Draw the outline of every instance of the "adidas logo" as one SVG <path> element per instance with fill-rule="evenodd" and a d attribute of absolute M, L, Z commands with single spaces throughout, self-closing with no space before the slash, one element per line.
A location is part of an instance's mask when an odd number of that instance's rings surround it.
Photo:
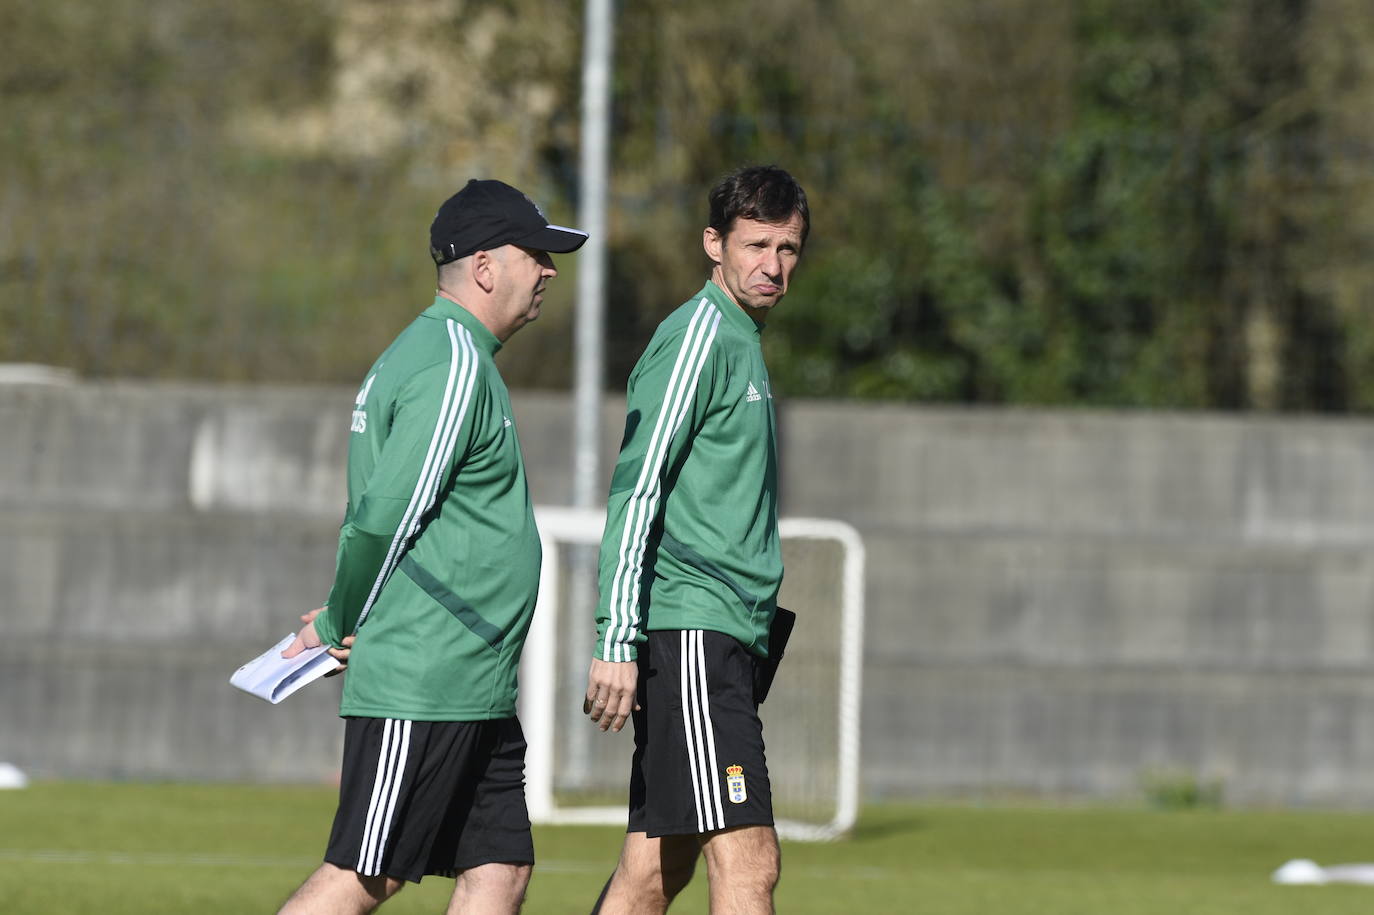
<path fill-rule="evenodd" d="M 351 427 L 351 433 L 366 433 L 367 414 L 364 408 L 370 389 L 375 381 L 376 373 L 374 372 L 366 381 L 359 391 L 355 399 L 355 408 L 352 414 Z"/>
<path fill-rule="evenodd" d="M 503 426 L 508 427 L 512 426 L 512 422 L 510 418 L 503 415 Z"/>
<path fill-rule="evenodd" d="M 761 400 L 761 395 L 752 382 L 749 382 L 746 394 L 746 401 L 751 403 Z"/>

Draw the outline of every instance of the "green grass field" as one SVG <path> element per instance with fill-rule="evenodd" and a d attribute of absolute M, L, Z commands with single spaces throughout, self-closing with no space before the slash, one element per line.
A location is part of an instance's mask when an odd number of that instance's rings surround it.
<path fill-rule="evenodd" d="M 1025 806 L 892 805 L 867 808 L 852 839 L 831 844 L 786 843 L 777 910 L 788 915 L 808 913 L 976 913 L 1274 915 L 1366 912 L 1374 909 L 1374 886 L 1281 887 L 1269 883 L 1271 871 L 1289 858 L 1308 857 L 1324 864 L 1374 860 L 1374 815 L 1300 812 L 1166 811 L 1139 809 Z M 0 912 L 19 915 L 271 912 L 317 862 L 333 809 L 332 789 L 209 785 L 40 783 L 24 790 L 0 792 Z M 613 827 L 541 827 L 536 830 L 538 865 L 524 912 L 539 915 L 587 912 L 618 852 L 620 833 Z M 430 878 L 388 903 L 386 913 L 442 912 L 452 881 Z M 673 912 L 705 912 L 704 873 L 700 873 Z"/>

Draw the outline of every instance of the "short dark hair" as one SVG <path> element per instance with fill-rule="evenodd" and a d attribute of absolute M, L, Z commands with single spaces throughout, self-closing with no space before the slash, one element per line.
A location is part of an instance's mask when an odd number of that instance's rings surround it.
<path fill-rule="evenodd" d="M 809 230 L 809 211 L 805 192 L 797 181 L 786 171 L 776 166 L 749 166 L 737 170 L 726 176 L 709 193 L 710 212 L 708 225 L 724 237 L 739 217 L 769 223 L 784 223 L 796 213 L 802 220 L 801 240 L 804 246 Z"/>

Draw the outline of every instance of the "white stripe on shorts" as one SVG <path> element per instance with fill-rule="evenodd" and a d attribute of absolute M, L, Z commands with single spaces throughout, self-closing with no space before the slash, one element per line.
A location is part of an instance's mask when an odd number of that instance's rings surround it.
<path fill-rule="evenodd" d="M 719 777 L 715 775 L 718 768 L 713 726 L 711 718 L 704 648 L 704 635 L 702 630 L 684 630 L 681 634 L 681 697 L 683 706 L 684 736 L 692 779 L 699 834 L 725 828 Z"/>
<path fill-rule="evenodd" d="M 382 860 L 394 816 L 395 806 L 408 756 L 412 722 L 407 720 L 385 719 L 382 743 L 360 851 L 357 872 L 365 876 L 378 876 L 381 872 Z"/>

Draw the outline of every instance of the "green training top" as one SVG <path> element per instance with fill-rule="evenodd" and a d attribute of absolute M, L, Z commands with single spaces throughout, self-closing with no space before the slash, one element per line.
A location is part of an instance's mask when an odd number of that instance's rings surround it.
<path fill-rule="evenodd" d="M 371 368 L 356 398 L 348 458 L 348 503 L 340 535 L 335 578 L 325 611 L 315 621 L 322 640 L 338 647 L 343 636 L 358 630 L 344 679 L 341 715 L 441 721 L 483 720 L 515 716 L 518 662 L 536 602 L 540 574 L 541 548 L 506 386 L 491 359 L 501 342 L 469 312 L 446 298 L 439 297 L 402 332 Z"/>
<path fill-rule="evenodd" d="M 594 656 L 607 661 L 631 661 L 647 630 L 706 629 L 729 634 L 757 655 L 767 656 L 767 638 L 783 573 L 777 522 L 777 469 L 774 407 L 760 341 L 761 326 L 711 282 L 662 322 L 629 378 L 626 430 L 611 484 L 599 564 L 598 644 Z"/>

